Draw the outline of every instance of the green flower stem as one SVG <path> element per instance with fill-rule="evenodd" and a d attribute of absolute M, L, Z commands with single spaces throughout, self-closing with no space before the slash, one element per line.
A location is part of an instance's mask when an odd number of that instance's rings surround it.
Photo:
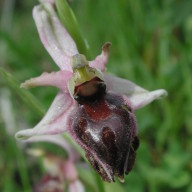
<path fill-rule="evenodd" d="M 62 135 L 76 150 L 87 163 L 89 161 L 86 159 L 84 151 L 83 151 L 77 143 L 75 143 L 67 133 L 66 133 Z"/>
<path fill-rule="evenodd" d="M 82 164 L 77 164 L 76 169 L 77 167 L 78 173 L 78 175 L 80 179 L 87 187 L 88 188 L 92 190 L 90 191 L 96 191 L 96 186 L 94 181 L 94 177 L 93 174 L 90 174 L 90 169 L 88 167 L 86 168 L 82 166 L 80 165 Z"/>
<path fill-rule="evenodd" d="M 79 53 L 83 54 L 88 58 L 90 58 L 90 52 L 88 44 L 83 37 L 83 36 L 81 32 L 76 18 L 72 10 L 68 4 L 66 0 L 56 0 L 56 6 L 58 14 L 62 23 L 65 27 L 74 40 L 76 44 L 79 51 Z"/>
<path fill-rule="evenodd" d="M 93 176 L 94 176 L 97 186 L 97 192 L 105 192 L 104 184 L 99 175 L 94 171 L 92 167 L 90 168 Z"/>

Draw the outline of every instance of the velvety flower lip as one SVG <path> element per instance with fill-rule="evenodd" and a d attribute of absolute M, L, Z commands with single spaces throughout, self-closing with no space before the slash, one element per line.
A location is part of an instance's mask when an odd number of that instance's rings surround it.
<path fill-rule="evenodd" d="M 67 31 L 58 19 L 57 15 L 54 10 L 54 1 L 42 1 L 42 4 L 35 6 L 33 10 L 33 15 L 39 34 L 41 40 L 44 46 L 60 69 L 60 71 L 49 73 L 43 73 L 41 76 L 28 80 L 21 84 L 21 88 L 29 88 L 37 86 L 55 86 L 60 90 L 48 111 L 42 120 L 32 129 L 23 130 L 19 131 L 16 135 L 16 140 L 24 140 L 36 135 L 53 135 L 62 133 L 68 130 L 69 122 L 70 117 L 73 111 L 77 109 L 77 104 L 74 100 L 70 95 L 68 87 L 68 81 L 72 76 L 73 72 L 70 61 L 72 56 L 78 54 L 78 51 L 75 43 Z M 110 92 L 114 92 L 122 95 L 125 100 L 131 105 L 134 110 L 142 107 L 148 104 L 154 100 L 162 97 L 167 95 L 166 90 L 162 89 L 156 90 L 151 92 L 146 90 L 132 82 L 122 78 L 116 77 L 106 74 L 104 74 L 104 79 L 107 86 L 107 90 Z M 109 53 L 109 48 L 112 43 L 105 43 L 102 49 L 101 54 L 91 61 L 89 61 L 89 66 L 95 68 L 99 71 L 104 72 L 106 65 L 108 61 Z"/>

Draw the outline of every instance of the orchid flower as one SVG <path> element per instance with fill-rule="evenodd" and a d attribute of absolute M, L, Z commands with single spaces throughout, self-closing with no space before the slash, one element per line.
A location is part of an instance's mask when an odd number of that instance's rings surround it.
<path fill-rule="evenodd" d="M 116 175 L 120 181 L 124 181 L 124 174 L 128 174 L 133 167 L 136 156 L 136 151 L 139 145 L 139 140 L 137 136 L 137 129 L 134 111 L 148 104 L 156 99 L 167 95 L 166 91 L 162 89 L 150 92 L 130 81 L 109 75 L 105 73 L 106 65 L 108 62 L 110 43 L 104 43 L 101 54 L 91 61 L 87 61 L 86 57 L 78 52 L 77 48 L 75 43 L 65 28 L 61 23 L 56 14 L 53 1 L 43 1 L 41 5 L 35 6 L 33 10 L 33 15 L 39 34 L 41 40 L 44 46 L 60 69 L 59 71 L 50 73 L 43 73 L 41 76 L 30 79 L 20 85 L 24 88 L 29 88 L 37 86 L 53 86 L 58 87 L 59 91 L 47 113 L 44 117 L 33 129 L 21 130 L 16 135 L 16 139 L 21 140 L 27 140 L 35 136 L 42 135 L 54 135 L 68 132 L 71 136 L 84 150 L 88 159 L 94 168 L 104 181 L 113 182 Z"/>
<path fill-rule="evenodd" d="M 79 155 L 65 139 L 65 138 L 60 135 L 56 135 L 52 136 L 48 135 L 41 135 L 39 136 L 34 136 L 27 140 L 28 143 L 39 142 L 45 142 L 52 143 L 61 147 L 67 152 L 68 158 L 67 160 L 50 154 L 45 154 L 44 151 L 34 150 L 30 150 L 29 153 L 34 156 L 42 156 L 43 160 L 43 164 L 45 168 L 46 172 L 46 173 L 40 181 L 35 187 L 35 192 L 61 191 L 61 192 L 65 191 L 66 184 L 68 184 L 68 191 L 71 192 L 84 192 L 85 190 L 83 185 L 79 179 L 78 178 L 78 174 L 74 164 L 79 160 Z"/>

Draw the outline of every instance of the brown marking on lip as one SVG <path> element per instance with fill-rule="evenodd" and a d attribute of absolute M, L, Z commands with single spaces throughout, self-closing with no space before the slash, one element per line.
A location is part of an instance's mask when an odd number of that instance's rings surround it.
<path fill-rule="evenodd" d="M 116 94 L 106 92 L 105 88 L 99 87 L 95 95 L 89 97 L 85 97 L 80 96 L 77 101 L 79 105 L 78 111 L 74 114 L 71 130 L 72 135 L 81 147 L 85 150 L 86 156 L 96 171 L 102 178 L 104 181 L 113 182 L 114 180 L 114 176 L 117 176 L 123 182 L 124 174 L 128 174 L 133 168 L 136 156 L 136 151 L 139 145 L 139 141 L 135 134 L 136 127 L 135 120 L 131 106 L 128 106 L 124 101 L 122 97 Z M 94 79 L 93 81 L 98 81 L 98 79 Z"/>
<path fill-rule="evenodd" d="M 90 104 L 84 104 L 84 108 L 87 114 L 92 120 L 97 121 L 104 119 L 106 119 L 110 114 L 110 110 L 108 105 L 105 101 L 104 98 L 100 100 Z"/>

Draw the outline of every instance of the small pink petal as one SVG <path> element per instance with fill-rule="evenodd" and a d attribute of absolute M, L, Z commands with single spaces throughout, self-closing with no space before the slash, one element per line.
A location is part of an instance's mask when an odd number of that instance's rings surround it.
<path fill-rule="evenodd" d="M 69 190 L 68 188 L 69 192 L 85 192 L 84 185 L 83 187 L 82 183 L 78 180 L 75 181 L 70 183 L 69 186 Z"/>
<path fill-rule="evenodd" d="M 79 159 L 79 155 L 66 140 L 65 138 L 60 135 L 37 135 L 39 136 L 34 136 L 25 141 L 26 142 L 30 143 L 39 142 L 47 142 L 55 144 L 61 147 L 67 152 L 69 159 L 69 160 L 73 162 L 77 160 L 78 157 Z"/>
<path fill-rule="evenodd" d="M 105 71 L 105 68 L 108 61 L 109 53 L 109 49 L 111 45 L 111 44 L 112 43 L 108 42 L 104 44 L 102 48 L 102 53 L 98 56 L 94 59 L 96 60 L 90 61 L 89 62 L 90 67 L 96 68 L 103 72 Z"/>
<path fill-rule="evenodd" d="M 127 80 L 116 77 L 111 76 L 109 75 L 105 75 L 104 78 L 107 85 L 107 90 L 110 91 L 120 94 L 124 95 L 124 99 L 131 105 L 134 110 L 143 107 L 148 104 L 154 100 L 162 97 L 167 96 L 167 91 L 163 89 L 158 90 L 150 92 L 146 90 L 132 82 Z"/>
<path fill-rule="evenodd" d="M 70 57 L 78 53 L 77 47 L 76 46 L 73 40 L 69 34 L 60 22 L 55 12 L 51 3 L 46 2 L 41 5 L 37 6 L 34 7 L 33 11 L 33 15 L 39 34 L 41 40 L 44 46 L 47 50 L 55 62 L 60 68 L 61 70 L 65 70 L 72 71 L 72 69 L 70 63 Z"/>
<path fill-rule="evenodd" d="M 24 88 L 29 88 L 37 86 L 53 86 L 57 87 L 64 92 L 68 92 L 68 81 L 69 79 L 72 75 L 72 73 L 68 71 L 57 71 L 59 72 L 43 73 L 41 76 L 33 78 L 30 79 L 21 84 L 21 87 Z"/>
<path fill-rule="evenodd" d="M 76 109 L 76 104 L 68 93 L 65 93 L 59 92 L 55 98 L 51 106 L 46 114 L 40 122 L 32 129 L 22 130 L 18 132 L 17 132 L 15 136 L 17 140 L 25 140 L 29 138 L 30 137 L 38 135 L 51 135 L 60 134 L 64 132 L 68 129 L 71 112 L 75 109 Z"/>

